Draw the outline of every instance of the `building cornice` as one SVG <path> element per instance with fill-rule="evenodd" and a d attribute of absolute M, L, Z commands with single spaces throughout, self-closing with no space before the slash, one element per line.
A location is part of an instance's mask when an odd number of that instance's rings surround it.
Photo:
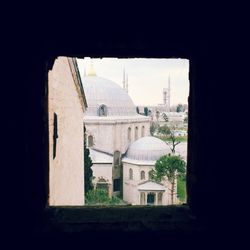
<path fill-rule="evenodd" d="M 77 64 L 76 58 L 67 57 L 68 62 L 70 67 L 71 72 L 75 85 L 80 101 L 83 111 L 84 113 L 87 107 L 87 103 L 86 98 L 83 87 L 80 75 Z"/>

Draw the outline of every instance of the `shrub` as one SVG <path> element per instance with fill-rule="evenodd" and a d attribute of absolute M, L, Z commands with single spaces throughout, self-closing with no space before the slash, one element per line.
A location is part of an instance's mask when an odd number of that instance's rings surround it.
<path fill-rule="evenodd" d="M 86 205 L 113 205 L 124 204 L 123 201 L 119 198 L 115 196 L 111 198 L 108 195 L 108 194 L 107 190 L 103 189 L 98 189 L 94 190 L 90 190 L 86 195 Z"/>

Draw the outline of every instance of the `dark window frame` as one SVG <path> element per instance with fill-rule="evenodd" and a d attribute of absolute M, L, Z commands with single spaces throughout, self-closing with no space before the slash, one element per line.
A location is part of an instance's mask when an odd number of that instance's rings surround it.
<path fill-rule="evenodd" d="M 57 158 L 56 157 L 57 144 L 58 134 L 58 117 L 56 113 L 54 113 L 53 124 L 53 159 Z"/>
<path fill-rule="evenodd" d="M 178 211 L 185 216 L 182 217 L 182 221 L 185 220 L 188 222 L 190 221 L 190 209 L 188 205 L 175 206 L 175 208 L 171 208 L 171 206 L 162 206 L 158 207 L 154 206 L 150 207 L 146 206 L 125 206 L 127 207 L 121 206 L 113 208 L 96 207 L 99 210 L 94 210 L 85 206 L 80 207 L 78 206 L 49 206 L 48 203 L 48 198 L 46 205 L 44 208 L 44 212 L 47 219 L 45 224 L 49 230 L 52 230 L 60 228 L 60 230 L 67 231 L 67 229 L 61 224 L 61 220 L 58 216 L 58 212 L 65 215 L 63 221 L 66 221 L 69 217 L 70 224 L 68 228 L 70 232 L 79 231 L 79 229 L 75 228 L 74 224 L 72 224 L 74 220 L 70 218 L 70 214 L 74 213 L 77 218 L 78 216 L 78 224 L 81 224 L 81 231 L 89 230 L 88 218 L 88 214 L 95 214 L 95 218 L 94 221 L 99 222 L 99 229 L 102 230 L 102 225 L 105 225 L 106 221 L 99 219 L 103 217 L 102 215 L 104 212 L 107 216 L 107 221 L 111 218 L 125 209 L 126 212 L 124 216 L 122 216 L 122 221 L 133 223 L 131 219 L 131 215 L 136 213 L 140 214 L 140 218 L 147 218 L 148 213 L 148 209 L 150 209 L 152 216 L 159 214 L 163 217 L 166 216 L 172 220 L 172 218 Z M 49 184 L 48 180 L 49 170 L 48 166 L 50 161 L 47 161 L 46 167 L 47 171 L 46 192 L 48 197 Z M 190 110 L 191 104 L 189 101 L 189 115 L 188 128 L 190 131 L 190 120 L 191 114 Z M 45 136 L 48 142 L 49 131 L 47 129 Z M 157 224 L 160 220 L 155 218 L 153 222 Z M 48 116 L 48 105 L 46 103 L 45 107 Z M 188 143 L 188 148 L 190 148 L 191 141 L 189 138 Z M 117 226 L 111 227 L 110 225 L 110 229 L 116 230 Z M 158 58 L 171 58 L 168 56 L 162 56 Z M 48 80 L 46 77 L 46 88 L 48 88 Z M 45 100 L 48 100 L 48 94 L 45 95 Z M 188 58 L 186 58 L 190 63 L 193 61 Z M 190 92 L 192 82 L 189 77 L 190 81 Z M 142 58 L 147 58 L 148 56 L 143 55 Z M 148 217 L 150 222 L 152 223 L 152 219 Z M 190 74 L 191 66 L 189 70 L 189 76 Z M 189 137 L 191 133 L 189 131 L 188 135 Z M 53 221 L 54 226 L 50 223 Z M 142 215 L 146 212 L 146 216 Z M 166 224 L 166 228 L 168 228 L 167 223 Z M 48 153 L 47 148 L 45 151 Z M 186 59 L 182 56 L 181 58 Z M 190 152 L 188 149 L 188 154 Z M 57 57 L 53 57 L 54 59 Z"/>

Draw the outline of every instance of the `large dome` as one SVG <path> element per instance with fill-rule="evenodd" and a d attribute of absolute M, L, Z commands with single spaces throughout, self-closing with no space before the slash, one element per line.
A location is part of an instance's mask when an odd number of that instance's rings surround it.
<path fill-rule="evenodd" d="M 100 107 L 103 106 L 107 116 L 126 116 L 137 115 L 135 106 L 133 102 L 125 90 L 123 89 L 117 84 L 109 80 L 100 77 L 94 76 L 87 76 L 82 78 L 82 82 L 86 97 L 88 106 L 87 110 L 86 115 L 94 116 L 98 116 Z"/>
<path fill-rule="evenodd" d="M 170 153 L 170 149 L 167 144 L 163 141 L 155 137 L 149 136 L 147 137 L 143 137 L 139 139 L 130 145 L 126 154 L 126 157 L 130 159 L 142 161 L 155 161 L 159 159 L 160 157 L 169 153 Z"/>

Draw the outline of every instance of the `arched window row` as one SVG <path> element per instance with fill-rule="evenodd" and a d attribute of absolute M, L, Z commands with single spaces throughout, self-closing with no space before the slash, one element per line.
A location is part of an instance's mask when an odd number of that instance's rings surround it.
<path fill-rule="evenodd" d="M 131 127 L 128 127 L 127 132 L 127 141 L 130 143 L 132 139 L 132 131 Z M 134 129 L 134 140 L 135 140 L 139 139 L 139 129 L 137 125 Z M 142 126 L 141 129 L 141 137 L 144 137 L 145 135 L 145 126 Z"/>

